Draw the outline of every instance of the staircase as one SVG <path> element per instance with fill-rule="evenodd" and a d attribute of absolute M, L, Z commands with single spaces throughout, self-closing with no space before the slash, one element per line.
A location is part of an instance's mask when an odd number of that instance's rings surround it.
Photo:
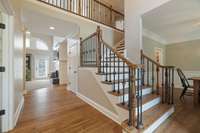
<path fill-rule="evenodd" d="M 108 85 L 113 89 L 106 92 L 118 99 L 117 107 L 124 111 L 127 115 L 126 118 L 122 118 L 122 125 L 124 132 L 134 132 L 136 131 L 149 133 L 154 131 L 161 124 L 174 112 L 173 99 L 173 84 L 174 66 L 163 66 L 149 58 L 141 52 L 141 65 L 137 65 L 133 63 L 123 56 L 125 49 L 124 40 L 120 41 L 114 48 L 111 47 L 103 41 L 101 32 L 100 28 L 97 28 L 97 32 L 90 38 L 98 40 L 96 41 L 92 41 L 88 39 L 81 42 L 81 62 L 82 66 L 92 66 L 97 67 L 97 75 L 101 75 L 102 84 Z M 91 49 L 86 45 L 94 45 Z M 98 42 L 93 44 L 87 42 Z M 89 65 L 88 63 L 95 63 Z"/>

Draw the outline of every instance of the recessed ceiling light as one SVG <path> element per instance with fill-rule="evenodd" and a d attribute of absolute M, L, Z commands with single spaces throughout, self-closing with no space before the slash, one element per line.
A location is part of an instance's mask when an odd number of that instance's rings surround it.
<path fill-rule="evenodd" d="M 56 28 L 52 26 L 49 27 L 50 30 L 54 30 Z"/>

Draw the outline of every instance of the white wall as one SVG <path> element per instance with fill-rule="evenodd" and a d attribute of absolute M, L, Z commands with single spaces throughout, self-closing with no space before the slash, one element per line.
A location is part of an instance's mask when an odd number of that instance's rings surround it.
<path fill-rule="evenodd" d="M 127 52 L 127 56 L 135 63 L 140 63 L 140 50 L 142 47 L 142 21 L 141 16 L 145 13 L 171 0 L 125 0 L 125 41 Z"/>

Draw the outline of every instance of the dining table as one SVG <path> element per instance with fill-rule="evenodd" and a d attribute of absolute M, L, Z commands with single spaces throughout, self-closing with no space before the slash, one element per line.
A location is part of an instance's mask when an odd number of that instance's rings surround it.
<path fill-rule="evenodd" d="M 193 81 L 193 87 L 194 91 L 193 100 L 195 106 L 199 105 L 200 103 L 200 98 L 199 94 L 200 86 L 200 77 L 193 77 L 189 79 Z"/>

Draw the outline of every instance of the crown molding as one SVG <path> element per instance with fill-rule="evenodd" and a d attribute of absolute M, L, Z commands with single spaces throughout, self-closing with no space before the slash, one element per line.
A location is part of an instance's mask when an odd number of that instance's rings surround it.
<path fill-rule="evenodd" d="M 143 28 L 143 36 L 147 37 L 162 44 L 165 45 L 169 44 L 168 43 L 164 38 L 153 32 L 147 29 Z"/>
<path fill-rule="evenodd" d="M 5 13 L 9 15 L 14 15 L 14 9 L 13 8 L 10 0 L 0 0 L 0 10 Z"/>

